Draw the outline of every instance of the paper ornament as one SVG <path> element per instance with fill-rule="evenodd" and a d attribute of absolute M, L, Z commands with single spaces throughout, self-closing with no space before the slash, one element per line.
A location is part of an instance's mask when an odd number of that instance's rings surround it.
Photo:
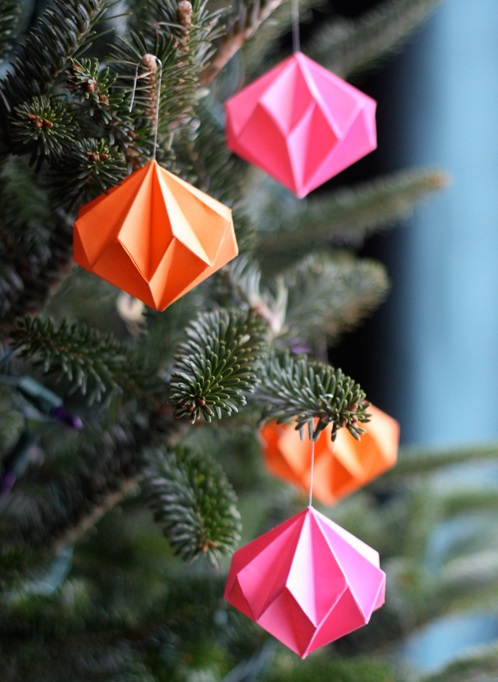
<path fill-rule="evenodd" d="M 268 173 L 301 198 L 376 148 L 375 101 L 298 51 L 275 67 L 226 102 L 227 144 L 235 153 Z"/>
<path fill-rule="evenodd" d="M 379 567 L 379 556 L 377 552 L 310 506 L 308 508 L 236 551 L 233 557 L 225 589 L 225 599 L 303 658 L 316 649 L 335 640 L 368 623 L 372 612 L 384 604 L 385 590 L 385 574 Z"/>
<path fill-rule="evenodd" d="M 224 205 L 163 168 L 154 160 L 132 174 L 116 187 L 96 198 L 80 210 L 74 228 L 74 260 L 80 265 L 155 309 L 162 310 L 235 257 L 238 252 L 230 209 Z"/>
<path fill-rule="evenodd" d="M 344 428 L 338 431 L 335 442 L 331 440 L 331 424 L 326 428 L 315 443 L 313 490 L 314 497 L 324 504 L 331 504 L 350 494 L 396 464 L 399 439 L 399 425 L 397 421 L 379 409 L 371 405 L 368 410 L 371 415 L 371 421 L 361 425 L 366 431 L 358 441 Z M 308 438 L 301 439 L 293 424 L 278 424 L 274 422 L 269 422 L 262 427 L 260 433 L 263 443 L 263 455 L 266 466 L 272 474 L 294 484 L 308 494 L 310 486 L 311 444 Z"/>

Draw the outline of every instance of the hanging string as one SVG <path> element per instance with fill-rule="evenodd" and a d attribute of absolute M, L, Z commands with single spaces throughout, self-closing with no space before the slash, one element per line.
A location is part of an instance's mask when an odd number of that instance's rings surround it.
<path fill-rule="evenodd" d="M 312 440 L 311 439 L 311 450 L 310 473 L 310 479 L 309 502 L 309 506 L 312 506 L 313 485 L 314 467 L 315 442 L 316 441 Z"/>
<path fill-rule="evenodd" d="M 163 67 L 162 62 L 157 56 L 148 54 L 143 57 L 149 60 L 154 59 L 159 68 L 159 74 L 157 80 L 157 85 L 156 102 L 154 118 L 154 129 L 153 152 L 152 160 L 156 160 L 156 155 L 158 135 L 159 115 L 160 100 L 161 94 L 162 72 Z M 129 111 L 131 113 L 134 104 L 138 79 L 145 78 L 156 72 L 154 70 L 149 70 L 143 74 L 139 75 L 138 74 L 140 66 L 143 62 L 139 62 L 136 67 Z"/>
<path fill-rule="evenodd" d="M 299 0 L 293 0 L 293 9 L 292 13 L 293 23 L 293 49 L 294 53 L 299 52 L 300 50 L 300 41 L 299 18 Z"/>

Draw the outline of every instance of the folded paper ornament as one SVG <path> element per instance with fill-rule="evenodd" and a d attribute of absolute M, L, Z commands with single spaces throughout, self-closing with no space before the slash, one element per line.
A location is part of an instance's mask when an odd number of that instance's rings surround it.
<path fill-rule="evenodd" d="M 298 51 L 275 67 L 226 102 L 227 144 L 235 153 L 263 170 L 290 189 L 301 198 L 376 148 L 375 101 Z"/>
<path fill-rule="evenodd" d="M 394 466 L 396 462 L 399 442 L 399 425 L 397 421 L 379 409 L 371 405 L 368 410 L 372 420 L 362 425 L 365 432 L 358 441 L 344 428 L 339 430 L 334 443 L 331 439 L 331 424 L 324 430 L 315 443 L 314 462 L 313 495 L 324 504 L 331 504 L 360 488 L 388 469 Z M 267 469 L 273 474 L 296 485 L 305 493 L 309 493 L 312 445 L 308 438 L 301 439 L 300 434 L 292 424 L 278 424 L 274 422 L 269 422 L 262 427 L 260 433 L 263 444 L 263 455 Z"/>
<path fill-rule="evenodd" d="M 372 612 L 384 604 L 385 590 L 385 574 L 379 567 L 379 556 L 377 552 L 310 506 L 308 508 L 236 551 L 233 557 L 225 589 L 225 599 L 303 658 L 316 649 L 335 640 L 368 623 Z"/>
<path fill-rule="evenodd" d="M 162 310 L 235 257 L 238 252 L 230 209 L 208 195 L 161 167 L 154 160 L 133 173 L 118 186 L 99 196 L 81 209 L 74 226 L 74 259 L 77 263 L 155 309 Z"/>

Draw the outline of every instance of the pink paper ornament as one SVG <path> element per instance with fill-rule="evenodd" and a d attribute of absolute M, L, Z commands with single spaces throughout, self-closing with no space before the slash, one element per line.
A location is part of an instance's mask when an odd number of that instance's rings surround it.
<path fill-rule="evenodd" d="M 298 514 L 238 550 L 233 557 L 225 589 L 225 599 L 303 658 L 316 649 L 335 640 L 368 623 L 372 612 L 384 604 L 385 590 L 385 574 L 379 567 L 379 554 L 375 551 L 310 506 Z"/>
<path fill-rule="evenodd" d="M 227 144 L 235 153 L 265 171 L 290 189 L 301 198 L 376 148 L 375 101 L 298 51 L 227 101 L 226 112 Z"/>

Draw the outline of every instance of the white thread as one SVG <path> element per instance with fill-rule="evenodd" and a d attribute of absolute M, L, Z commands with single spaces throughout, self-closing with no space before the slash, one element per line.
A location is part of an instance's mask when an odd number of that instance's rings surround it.
<path fill-rule="evenodd" d="M 154 58 L 159 66 L 159 75 L 157 83 L 157 91 L 155 115 L 154 128 L 153 155 L 153 160 L 156 160 L 156 155 L 158 135 L 159 111 L 161 93 L 162 73 L 162 62 L 157 56 L 153 55 Z M 154 72 L 150 70 L 139 76 L 138 74 L 140 62 L 136 67 L 131 99 L 129 108 L 129 112 L 132 111 L 135 99 L 137 83 L 138 79 L 146 77 L 152 74 Z"/>

